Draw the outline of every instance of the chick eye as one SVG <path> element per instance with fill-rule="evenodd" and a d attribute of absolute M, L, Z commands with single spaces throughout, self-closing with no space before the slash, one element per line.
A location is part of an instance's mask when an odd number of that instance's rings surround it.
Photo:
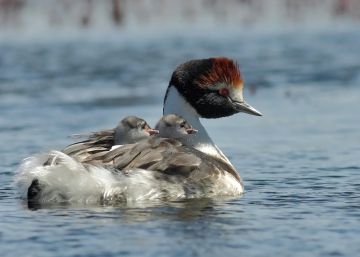
<path fill-rule="evenodd" d="M 218 91 L 221 96 L 225 96 L 225 97 L 229 96 L 229 90 L 226 88 L 220 88 L 222 89 L 218 89 L 220 90 Z"/>
<path fill-rule="evenodd" d="M 142 122 L 140 123 L 139 123 L 138 127 L 142 129 L 145 129 L 146 125 L 146 123 Z"/>
<path fill-rule="evenodd" d="M 185 127 L 185 122 L 184 120 L 181 124 L 180 122 L 180 127 L 183 128 Z"/>

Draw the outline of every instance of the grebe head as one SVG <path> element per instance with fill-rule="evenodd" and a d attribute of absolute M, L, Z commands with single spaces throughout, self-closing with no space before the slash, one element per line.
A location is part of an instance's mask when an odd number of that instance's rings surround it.
<path fill-rule="evenodd" d="M 199 116 L 203 118 L 218 118 L 232 115 L 236 113 L 242 112 L 253 115 L 261 116 L 261 113 L 246 103 L 243 98 L 243 85 L 244 83 L 239 70 L 235 62 L 230 59 L 221 57 L 206 59 L 192 60 L 179 65 L 173 73 L 164 101 L 165 102 L 170 88 L 174 86 L 183 97 L 196 111 Z"/>
<path fill-rule="evenodd" d="M 153 129 L 148 125 L 146 121 L 142 119 L 135 116 L 128 116 L 120 121 L 118 125 L 115 129 L 115 137 L 114 141 L 115 145 L 122 144 L 128 144 L 137 142 L 148 137 L 159 133 L 159 131 Z"/>
<path fill-rule="evenodd" d="M 155 127 L 155 129 L 159 131 L 159 137 L 179 139 L 177 140 L 182 141 L 184 140 L 182 139 L 187 139 L 189 137 L 193 134 L 197 133 L 197 130 L 192 127 L 187 121 L 179 116 L 173 114 L 169 114 L 162 117 L 158 122 Z"/>

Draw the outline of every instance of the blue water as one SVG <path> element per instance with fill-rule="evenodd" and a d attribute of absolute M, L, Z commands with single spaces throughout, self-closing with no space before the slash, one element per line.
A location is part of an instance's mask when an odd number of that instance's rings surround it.
<path fill-rule="evenodd" d="M 239 256 L 357 256 L 360 251 L 360 69 L 360 32 L 333 32 L 242 35 L 225 35 L 221 37 L 173 37 L 143 40 L 130 39 L 50 40 L 35 42 L 1 41 L 0 46 L 0 249 L 1 256 Z M 22 159 L 35 154 L 61 148 L 72 142 L 67 135 L 112 127 L 125 115 L 132 114 L 142 116 L 153 125 L 161 114 L 163 95 L 172 71 L 177 65 L 185 60 L 210 56 L 227 56 L 237 60 L 247 83 L 246 100 L 264 114 L 262 118 L 241 114 L 219 120 L 208 120 L 204 122 L 214 140 L 238 169 L 244 181 L 246 193 L 239 199 L 204 199 L 158 203 L 143 203 L 133 206 L 47 206 L 38 210 L 29 209 L 12 184 L 13 177 Z"/>

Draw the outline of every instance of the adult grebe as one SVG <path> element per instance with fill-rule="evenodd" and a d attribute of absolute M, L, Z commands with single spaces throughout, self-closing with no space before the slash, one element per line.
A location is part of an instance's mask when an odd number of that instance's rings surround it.
<path fill-rule="evenodd" d="M 41 201 L 78 200 L 79 196 L 90 194 L 93 199 L 99 196 L 104 201 L 123 200 L 127 201 L 151 199 L 169 199 L 220 196 L 218 195 L 234 196 L 243 193 L 243 185 L 240 177 L 231 163 L 214 143 L 200 122 L 200 118 L 218 118 L 232 115 L 241 112 L 261 116 L 259 112 L 245 102 L 243 98 L 243 81 L 239 70 L 233 60 L 225 58 L 209 58 L 211 59 L 192 60 L 178 66 L 173 74 L 165 95 L 163 110 L 164 115 L 169 114 L 175 114 L 182 117 L 190 123 L 198 132 L 185 140 L 164 139 L 155 137 L 132 144 L 124 145 L 111 151 L 90 156 L 80 163 L 73 160 L 67 156 L 60 155 L 59 159 L 71 172 L 72 178 L 70 186 L 63 182 L 56 186 L 55 190 L 51 189 L 52 184 L 46 176 L 53 177 L 55 173 L 51 171 L 51 167 L 39 177 L 38 187 L 42 193 L 36 197 Z M 78 177 L 82 182 L 87 175 L 91 177 L 88 181 L 96 185 L 96 189 L 84 191 L 74 190 L 76 180 L 74 176 Z M 54 196 L 56 190 L 61 197 Z M 99 178 L 99 173 L 104 174 Z M 71 165 L 65 165 L 70 161 Z M 106 175 L 106 181 L 102 178 Z M 74 169 L 83 171 L 78 172 Z"/>

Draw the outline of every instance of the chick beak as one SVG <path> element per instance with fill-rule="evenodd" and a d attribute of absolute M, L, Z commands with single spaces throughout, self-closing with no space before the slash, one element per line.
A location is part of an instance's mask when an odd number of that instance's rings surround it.
<path fill-rule="evenodd" d="M 144 130 L 148 133 L 149 133 L 150 136 L 154 135 L 159 134 L 159 130 L 156 130 L 154 129 L 149 128 Z"/>
<path fill-rule="evenodd" d="M 188 128 L 190 129 L 186 129 L 187 134 L 195 134 L 199 131 L 193 128 Z"/>

